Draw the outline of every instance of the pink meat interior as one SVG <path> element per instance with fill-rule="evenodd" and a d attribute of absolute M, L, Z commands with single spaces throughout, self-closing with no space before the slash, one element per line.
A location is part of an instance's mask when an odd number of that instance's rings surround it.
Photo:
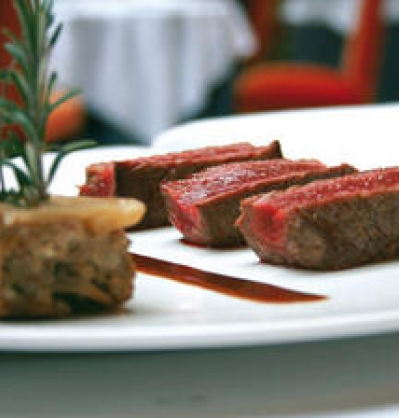
<path fill-rule="evenodd" d="M 288 174 L 326 168 L 323 164 L 315 160 L 295 161 L 280 159 L 271 160 L 233 163 L 213 167 L 193 175 L 191 178 L 168 183 L 164 186 L 164 190 L 169 193 L 184 206 L 196 204 L 206 199 L 210 199 L 217 196 L 228 195 L 233 192 L 237 193 L 261 182 L 274 181 Z"/>
<path fill-rule="evenodd" d="M 263 205 L 265 209 L 269 207 L 274 210 L 278 210 L 284 208 L 288 210 L 295 206 L 311 205 L 317 204 L 338 198 L 345 198 L 348 196 L 361 193 L 372 193 L 393 187 L 398 186 L 399 178 L 399 173 L 398 168 L 373 170 L 368 172 L 359 173 L 333 179 L 316 181 L 308 184 L 272 194 L 262 198 L 257 201 L 256 205 Z"/>
<path fill-rule="evenodd" d="M 290 174 L 325 168 L 323 164 L 315 160 L 295 161 L 276 159 L 276 160 L 244 162 L 227 164 L 210 168 L 194 175 L 190 179 L 169 182 L 162 185 L 162 190 L 168 198 L 170 220 L 186 237 L 201 243 L 203 234 L 202 220 L 196 205 L 208 199 L 233 194 L 238 194 L 262 182 L 266 183 L 266 180 L 274 182 Z"/>
<path fill-rule="evenodd" d="M 100 163 L 98 164 L 93 164 L 87 168 L 87 179 L 86 183 L 80 187 L 80 195 L 84 196 L 105 197 L 110 197 L 115 195 L 115 176 L 114 163 Z"/>

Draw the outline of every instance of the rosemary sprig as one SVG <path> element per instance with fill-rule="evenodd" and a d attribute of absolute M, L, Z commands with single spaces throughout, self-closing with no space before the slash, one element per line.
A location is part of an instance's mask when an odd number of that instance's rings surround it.
<path fill-rule="evenodd" d="M 29 207 L 38 205 L 48 199 L 48 188 L 63 158 L 72 151 L 94 145 L 94 141 L 80 141 L 65 145 L 59 148 L 48 173 L 44 173 L 43 156 L 46 150 L 45 132 L 48 119 L 51 113 L 60 105 L 78 93 L 75 89 L 51 104 L 51 97 L 57 81 L 57 75 L 54 71 L 49 75 L 49 59 L 51 51 L 60 35 L 62 28 L 62 23 L 54 25 L 53 0 L 15 0 L 14 4 L 20 22 L 21 34 L 20 38 L 10 31 L 4 30 L 10 41 L 4 45 L 13 60 L 9 68 L 0 71 L 0 80 L 5 85 L 14 85 L 18 92 L 22 103 L 17 103 L 7 98 L 3 91 L 0 97 L 0 130 L 6 137 L 0 139 L 0 200 L 15 205 Z M 17 187 L 13 188 L 8 188 L 4 173 L 5 166 L 12 171 Z M 7 126 L 18 126 L 25 140 L 20 139 L 14 129 L 1 129 Z M 16 164 L 14 160 L 10 159 L 10 155 L 20 157 L 22 164 Z"/>

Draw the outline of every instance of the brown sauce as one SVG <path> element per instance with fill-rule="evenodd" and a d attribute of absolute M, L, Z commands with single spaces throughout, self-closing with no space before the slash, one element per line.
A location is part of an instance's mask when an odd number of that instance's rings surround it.
<path fill-rule="evenodd" d="M 137 271 L 151 275 L 176 281 L 196 286 L 216 292 L 235 297 L 249 300 L 257 302 L 272 303 L 283 303 L 310 302 L 324 300 L 326 296 L 304 293 L 267 284 L 209 272 L 183 265 L 137 254 L 131 254 L 135 262 Z"/>

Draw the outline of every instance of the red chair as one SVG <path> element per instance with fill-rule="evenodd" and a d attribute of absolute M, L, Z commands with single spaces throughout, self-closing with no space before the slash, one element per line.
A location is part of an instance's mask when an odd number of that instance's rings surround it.
<path fill-rule="evenodd" d="M 61 105 L 50 115 L 46 129 L 46 141 L 53 141 L 69 139 L 78 136 L 82 131 L 85 123 L 86 117 L 85 107 L 82 98 L 78 97 L 74 97 Z M 2 28 L 7 28 L 15 33 L 19 33 L 19 25 L 16 12 L 13 6 L 13 0 L 0 0 L 0 68 L 5 68 L 11 64 L 11 58 L 4 48 L 4 43 L 10 41 L 2 32 Z M 9 86 L 2 86 L 0 81 L 0 93 L 5 91 L 7 97 L 16 102 L 21 102 L 17 91 Z M 60 91 L 54 93 L 51 99 L 55 100 L 62 95 Z"/>
<path fill-rule="evenodd" d="M 276 17 L 279 4 L 279 0 L 245 0 L 244 4 L 251 26 L 257 41 L 257 47 L 253 56 L 248 59 L 246 64 L 257 62 L 270 55 L 273 49 L 274 43 L 275 35 L 278 30 L 279 23 Z"/>
<path fill-rule="evenodd" d="M 234 104 L 237 112 L 249 112 L 310 107 L 368 103 L 374 101 L 381 60 L 381 44 L 384 25 L 381 13 L 382 0 L 362 0 L 359 16 L 357 20 L 355 29 L 351 32 L 345 42 L 343 49 L 341 68 L 333 69 L 319 65 L 280 63 L 275 64 L 269 63 L 255 65 L 245 70 L 238 78 L 235 83 Z"/>

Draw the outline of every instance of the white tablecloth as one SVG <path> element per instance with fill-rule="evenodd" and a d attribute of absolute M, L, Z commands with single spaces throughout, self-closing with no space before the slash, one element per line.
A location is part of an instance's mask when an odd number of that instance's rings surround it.
<path fill-rule="evenodd" d="M 60 81 L 63 85 L 81 87 L 89 108 L 109 122 L 147 142 L 155 135 L 174 124 L 181 119 L 200 110 L 205 104 L 211 89 L 228 75 L 237 60 L 250 55 L 254 49 L 254 38 L 245 16 L 233 0 L 121 0 L 117 1 L 93 0 L 82 1 L 58 0 L 54 6 L 58 19 L 64 21 L 64 30 L 53 54 L 52 67 L 58 71 Z"/>

